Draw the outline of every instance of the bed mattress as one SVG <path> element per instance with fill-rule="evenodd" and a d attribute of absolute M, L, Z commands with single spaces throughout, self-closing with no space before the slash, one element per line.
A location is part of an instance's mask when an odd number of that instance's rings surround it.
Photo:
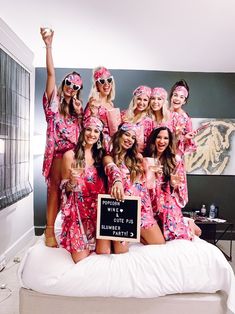
<path fill-rule="evenodd" d="M 92 254 L 75 265 L 70 255 L 64 248 L 55 249 L 46 247 L 42 238 L 32 247 L 27 251 L 19 267 L 19 277 L 22 288 L 31 289 L 37 293 L 67 297 L 90 298 L 124 298 L 152 299 L 168 295 L 191 293 L 199 293 L 214 294 L 219 291 L 224 292 L 227 308 L 235 313 L 235 280 L 233 270 L 221 252 L 217 247 L 198 238 L 193 241 L 181 240 L 170 241 L 164 245 L 153 245 L 131 244 L 129 252 L 125 254 L 115 255 L 100 255 Z"/>

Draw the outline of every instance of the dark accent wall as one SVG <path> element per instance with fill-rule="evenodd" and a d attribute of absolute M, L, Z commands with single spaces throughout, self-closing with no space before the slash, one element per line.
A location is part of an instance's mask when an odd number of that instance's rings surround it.
<path fill-rule="evenodd" d="M 112 70 L 116 85 L 116 95 L 115 104 L 117 107 L 124 108 L 128 107 L 134 89 L 139 85 L 147 85 L 151 87 L 162 86 L 168 91 L 175 82 L 180 79 L 185 79 L 188 83 L 190 87 L 190 97 L 185 109 L 192 118 L 235 118 L 235 73 L 200 73 L 194 72 L 190 73 L 182 72 L 153 71 L 135 70 Z M 224 176 L 188 175 L 189 201 L 186 208 L 200 208 L 203 202 L 208 207 L 213 202 L 219 206 L 219 215 L 235 224 L 235 176 Z M 46 187 L 41 172 L 43 156 L 39 155 L 34 157 L 34 190 L 35 194 L 34 199 L 35 223 L 36 228 L 45 224 L 46 194 Z M 35 105 L 35 134 L 46 134 L 46 124 L 42 104 L 42 96 L 44 91 L 46 79 L 46 72 L 45 68 L 36 68 Z M 92 69 L 75 69 L 81 74 L 84 84 L 82 96 L 85 106 L 91 85 L 91 81 Z M 59 84 L 67 73 L 72 71 L 73 69 L 56 69 L 57 84 Z"/>

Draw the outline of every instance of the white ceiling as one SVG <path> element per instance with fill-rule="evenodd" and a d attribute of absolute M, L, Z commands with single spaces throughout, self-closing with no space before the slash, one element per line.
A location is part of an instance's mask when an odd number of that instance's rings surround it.
<path fill-rule="evenodd" d="M 45 66 L 45 51 L 39 32 L 39 26 L 51 26 L 55 31 L 53 47 L 54 61 L 56 67 L 92 68 L 101 65 L 115 69 L 132 69 L 211 72 L 235 72 L 235 0 L 118 0 L 75 0 L 71 1 L 57 0 L 42 0 L 38 1 L 26 0 L 16 0 L 12 1 L 0 0 L 0 12 L 2 18 L 35 54 L 34 66 Z"/>

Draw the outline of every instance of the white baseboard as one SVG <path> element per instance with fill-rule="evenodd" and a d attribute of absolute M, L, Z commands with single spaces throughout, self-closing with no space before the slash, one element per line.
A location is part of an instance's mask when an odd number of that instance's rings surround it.
<path fill-rule="evenodd" d="M 33 226 L 26 232 L 16 241 L 4 252 L 3 253 L 2 255 L 5 256 L 7 261 L 8 261 L 12 258 L 17 254 L 17 255 L 22 251 L 26 248 L 25 247 L 31 243 L 32 243 L 32 240 L 35 236 L 34 230 L 34 226 Z"/>

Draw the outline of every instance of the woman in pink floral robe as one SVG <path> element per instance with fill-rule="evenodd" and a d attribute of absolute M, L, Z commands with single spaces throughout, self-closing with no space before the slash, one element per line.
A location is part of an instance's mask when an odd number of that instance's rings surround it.
<path fill-rule="evenodd" d="M 63 179 L 61 184 L 62 192 L 61 208 L 63 217 L 61 237 L 61 245 L 70 252 L 75 263 L 89 255 L 96 247 L 96 242 L 95 238 L 96 230 L 97 201 L 98 197 L 98 193 L 105 193 L 104 174 L 102 164 L 102 159 L 104 154 L 104 150 L 101 144 L 103 139 L 102 131 L 103 127 L 102 122 L 93 116 L 84 121 L 84 129 L 81 131 L 77 145 L 75 150 L 66 152 L 63 157 L 62 174 Z"/>
<path fill-rule="evenodd" d="M 184 223 L 184 221 L 181 209 L 185 206 L 188 201 L 186 175 L 182 159 L 178 156 L 176 157 L 173 140 L 172 132 L 166 127 L 161 127 L 154 129 L 149 138 L 144 154 L 145 157 L 151 157 L 156 159 L 156 166 L 154 170 L 156 177 L 155 185 L 149 191 L 155 216 L 157 220 L 162 227 L 163 234 L 166 241 L 176 239 L 186 239 L 191 240 L 192 238 L 191 231 L 188 225 Z"/>
<path fill-rule="evenodd" d="M 192 125 L 192 121 L 188 114 L 183 110 L 183 106 L 186 104 L 189 97 L 189 88 L 187 82 L 182 80 L 175 83 L 171 90 L 170 95 L 170 109 L 173 114 L 173 123 L 174 127 L 173 132 L 175 132 L 177 139 L 177 145 L 178 155 L 179 153 L 183 159 L 184 154 L 188 152 L 194 152 L 196 149 L 196 145 L 193 139 L 195 135 L 193 131 Z"/>
<path fill-rule="evenodd" d="M 45 244 L 50 247 L 57 247 L 58 245 L 55 238 L 54 229 L 54 224 L 59 207 L 60 191 L 59 187 L 61 179 L 61 167 L 63 154 L 67 151 L 74 148 L 77 142 L 81 126 L 82 104 L 79 99 L 82 82 L 80 75 L 75 72 L 70 73 L 64 78 L 58 92 L 55 83 L 56 81 L 52 55 L 52 44 L 54 31 L 48 33 L 46 29 L 41 28 L 41 35 L 46 47 L 47 80 L 45 93 L 43 97 L 43 106 L 47 123 L 47 134 L 46 145 L 43 164 L 43 175 L 45 176 L 47 183 L 47 202 L 46 219 Z"/>
<path fill-rule="evenodd" d="M 142 242 L 146 244 L 161 244 L 165 243 L 163 236 L 153 216 L 151 203 L 148 191 L 146 187 L 141 155 L 137 151 L 136 129 L 137 129 L 136 125 L 129 123 L 122 123 L 120 126 L 118 131 L 114 134 L 112 141 L 113 148 L 110 154 L 111 155 L 104 158 L 105 172 L 108 178 L 109 193 L 118 200 L 122 199 L 126 196 L 141 196 L 141 233 L 140 231 Z M 118 241 L 113 241 L 114 249 L 114 253 L 123 253 L 128 251 L 128 242 L 121 243 Z M 107 240 L 99 240 L 99 247 L 98 249 L 100 253 L 110 253 L 110 249 L 111 241 Z"/>
<path fill-rule="evenodd" d="M 104 126 L 103 132 L 104 138 L 104 145 L 107 152 L 111 151 L 110 150 L 110 141 L 111 137 L 117 130 L 118 126 L 121 122 L 120 109 L 114 107 L 113 101 L 115 97 L 115 83 L 114 79 L 109 70 L 104 67 L 97 67 L 93 72 L 93 84 L 90 92 L 89 101 L 84 111 L 84 120 L 91 116 L 95 116 L 99 118 L 102 122 Z"/>
<path fill-rule="evenodd" d="M 135 89 L 133 93 L 133 97 L 129 105 L 129 108 L 124 112 L 122 112 L 122 121 L 125 122 L 134 123 L 136 126 L 136 132 L 138 147 L 139 152 L 143 152 L 146 145 L 147 139 L 151 132 L 154 127 L 153 121 L 148 115 L 149 102 L 151 93 L 151 88 L 147 86 L 140 86 Z"/>
<path fill-rule="evenodd" d="M 175 130 L 175 124 L 174 126 L 175 121 L 174 117 L 175 113 L 169 110 L 168 106 L 168 102 L 167 98 L 168 96 L 167 92 L 164 88 L 160 87 L 156 87 L 151 89 L 151 93 L 150 97 L 148 113 L 153 122 L 153 128 L 155 128 L 163 126 L 167 126 L 170 130 L 174 132 Z"/>

